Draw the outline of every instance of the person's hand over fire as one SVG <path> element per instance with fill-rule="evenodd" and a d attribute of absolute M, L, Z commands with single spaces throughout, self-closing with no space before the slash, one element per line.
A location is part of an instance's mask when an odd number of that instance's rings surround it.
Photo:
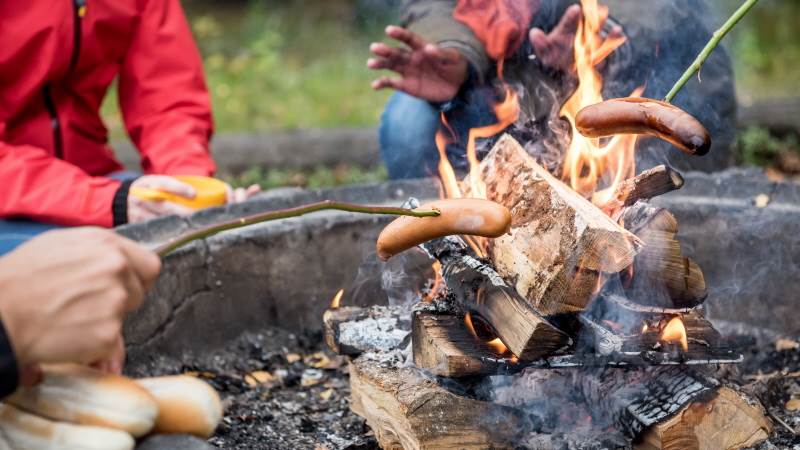
<path fill-rule="evenodd" d="M 20 368 L 23 384 L 28 384 L 37 374 L 36 366 L 43 363 L 74 362 L 86 364 L 101 361 L 100 367 L 119 373 L 124 356 L 121 331 L 124 315 L 137 308 L 158 276 L 161 266 L 159 257 L 147 249 L 110 231 L 94 228 L 76 228 L 68 230 L 48 232 L 24 244 L 0 260 L 0 315 L 10 340 Z"/>
<path fill-rule="evenodd" d="M 383 43 L 372 43 L 369 50 L 376 56 L 368 60 L 367 65 L 370 69 L 377 70 L 385 69 L 397 73 L 399 77 L 381 77 L 371 83 L 374 90 L 392 88 L 429 101 L 438 102 L 451 100 L 457 93 L 467 77 L 467 61 L 456 49 L 444 48 L 426 41 L 418 35 L 406 29 L 396 26 L 388 26 L 385 35 L 406 45 L 407 48 L 393 47 Z"/>
<path fill-rule="evenodd" d="M 548 33 L 538 28 L 532 28 L 529 33 L 529 39 L 533 47 L 535 57 L 539 59 L 544 66 L 569 73 L 574 71 L 574 41 L 582 15 L 581 6 L 572 4 L 566 11 L 555 28 Z M 623 36 L 622 28 L 616 25 L 610 29 L 607 38 L 616 39 Z"/>
<path fill-rule="evenodd" d="M 142 198 L 132 194 L 128 198 L 128 223 L 137 223 L 163 216 L 174 215 L 186 216 L 196 212 L 196 210 L 177 203 L 162 199 Z M 196 196 L 196 189 L 191 185 L 170 176 L 158 175 L 146 175 L 135 180 L 131 185 L 131 190 L 140 189 L 156 190 L 161 191 L 191 200 Z M 243 202 L 261 191 L 260 186 L 252 185 L 246 188 L 233 188 L 226 184 L 226 203 L 231 204 Z"/>

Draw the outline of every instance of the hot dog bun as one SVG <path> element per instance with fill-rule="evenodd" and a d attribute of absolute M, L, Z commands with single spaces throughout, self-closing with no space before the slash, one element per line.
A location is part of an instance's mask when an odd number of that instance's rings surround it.
<path fill-rule="evenodd" d="M 127 432 L 137 437 L 147 434 L 154 426 L 158 406 L 154 397 L 146 390 L 130 379 L 122 376 L 107 374 L 84 366 L 65 364 L 43 366 L 43 380 L 39 385 L 29 388 L 21 388 L 5 401 L 10 404 L 27 412 L 54 420 L 77 424 L 111 428 Z"/>
<path fill-rule="evenodd" d="M 0 442 L 5 443 L 0 448 L 9 448 L 15 450 L 132 450 L 135 444 L 134 439 L 126 432 L 112 429 L 55 422 L 24 412 L 10 405 L 0 403 Z"/>
<path fill-rule="evenodd" d="M 497 203 L 488 200 L 478 199 L 447 199 L 432 202 L 422 206 L 418 209 L 427 210 L 434 209 L 439 211 L 441 215 L 434 217 L 419 217 L 403 216 L 396 219 L 383 229 L 377 241 L 377 253 L 381 259 L 386 260 L 398 253 L 430 240 L 450 235 L 473 235 L 493 238 L 501 236 L 509 231 L 511 223 L 511 214 L 507 208 Z"/>
<path fill-rule="evenodd" d="M 141 379 L 136 381 L 154 396 L 158 403 L 159 413 L 153 430 L 158 433 L 169 434 L 190 434 L 200 437 L 206 438 L 211 436 L 222 418 L 222 406 L 219 396 L 215 390 L 206 383 L 196 378 L 188 376 L 168 376 Z"/>
<path fill-rule="evenodd" d="M 658 137 L 671 143 L 686 153 L 701 156 L 707 154 L 711 146 L 711 137 L 705 127 L 695 118 L 681 109 L 669 103 L 645 98 L 630 97 L 613 99 L 585 107 L 575 116 L 576 126 L 582 136 L 597 138 L 621 134 L 645 134 Z"/>

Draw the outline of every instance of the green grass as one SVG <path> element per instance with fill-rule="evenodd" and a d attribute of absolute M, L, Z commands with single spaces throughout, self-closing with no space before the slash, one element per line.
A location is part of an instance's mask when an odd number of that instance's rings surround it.
<path fill-rule="evenodd" d="M 374 39 L 381 39 L 381 28 L 376 21 L 366 24 L 353 13 L 352 0 L 327 0 L 324 5 L 315 2 L 274 0 L 249 2 L 190 2 L 187 6 L 187 14 L 202 54 L 218 132 L 317 127 L 346 127 L 376 125 L 389 92 L 372 92 L 369 86 L 374 74 L 366 68 L 369 43 Z M 104 114 L 114 138 L 125 137 L 115 95 L 110 95 L 104 105 Z"/>
<path fill-rule="evenodd" d="M 757 127 L 750 127 L 739 132 L 737 136 L 736 152 L 738 163 L 744 165 L 749 165 L 763 167 L 767 167 L 776 163 L 783 153 L 795 153 L 800 155 L 800 141 L 796 135 L 790 135 L 783 137 L 777 137 L 773 135 L 766 129 Z"/>
<path fill-rule="evenodd" d="M 239 175 L 225 180 L 235 187 L 245 187 L 255 184 L 261 185 L 262 189 L 267 189 L 286 186 L 293 186 L 313 189 L 344 185 L 386 181 L 388 177 L 385 168 L 365 169 L 344 165 L 339 165 L 333 168 L 324 167 L 320 166 L 312 170 L 292 170 L 266 169 L 259 167 L 254 167 Z"/>

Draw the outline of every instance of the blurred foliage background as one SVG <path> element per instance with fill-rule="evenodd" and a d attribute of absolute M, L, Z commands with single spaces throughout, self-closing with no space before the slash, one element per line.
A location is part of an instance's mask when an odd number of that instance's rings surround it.
<path fill-rule="evenodd" d="M 212 97 L 218 133 L 291 128 L 376 126 L 389 92 L 372 92 L 369 85 L 374 76 L 365 67 L 369 42 L 382 39 L 382 28 L 394 21 L 400 0 L 183 0 L 183 4 L 202 53 Z M 796 96 L 800 71 L 800 0 L 762 0 L 724 42 L 734 59 L 737 79 L 737 95 L 743 103 L 766 97 Z M 360 180 L 383 179 L 385 172 L 371 170 L 359 172 L 358 168 L 340 167 L 335 170 L 320 168 L 313 173 L 255 170 L 245 176 L 246 181 L 256 180 L 266 187 L 285 184 L 311 185 L 310 180 L 318 180 L 320 185 L 345 183 Z M 739 157 L 744 163 L 763 164 L 766 159 L 758 147 L 771 136 L 751 130 L 742 140 Z M 113 138 L 125 136 L 113 96 L 104 105 Z M 709 0 L 722 21 L 740 4 L 742 0 Z M 766 146 L 773 149 L 785 144 L 773 142 Z"/>

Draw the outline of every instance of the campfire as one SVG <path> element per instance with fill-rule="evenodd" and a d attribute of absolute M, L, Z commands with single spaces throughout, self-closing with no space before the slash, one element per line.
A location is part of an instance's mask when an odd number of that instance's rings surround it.
<path fill-rule="evenodd" d="M 509 448 L 541 431 L 564 431 L 588 423 L 598 441 L 605 428 L 619 430 L 629 441 L 618 448 L 665 449 L 742 449 L 764 440 L 772 428 L 764 410 L 747 396 L 721 383 L 709 368 L 743 360 L 705 317 L 703 304 L 708 294 L 701 268 L 682 253 L 676 218 L 668 211 L 651 205 L 647 200 L 683 187 L 683 176 L 665 164 L 636 174 L 635 158 L 636 135 L 622 134 L 607 138 L 583 136 L 579 112 L 602 101 L 602 78 L 597 68 L 625 39 L 601 33 L 609 11 L 594 0 L 583 0 L 584 16 L 575 39 L 575 91 L 562 106 L 559 115 L 569 123 L 572 136 L 561 144 L 561 173 L 552 173 L 509 134 L 500 137 L 486 156 L 479 160 L 476 139 L 493 137 L 520 119 L 516 92 L 503 82 L 495 109 L 498 124 L 471 130 L 465 151 L 470 171 L 460 180 L 445 156 L 445 146 L 454 139 L 444 115 L 436 142 L 441 158 L 439 169 L 443 197 L 487 199 L 504 206 L 511 212 L 511 231 L 495 239 L 455 236 L 433 239 L 419 246 L 433 260 L 434 286 L 411 311 L 411 367 L 403 363 L 406 342 L 395 333 L 410 312 L 402 308 L 335 308 L 325 314 L 326 343 L 337 352 L 355 357 L 351 365 L 352 409 L 367 420 L 384 448 Z M 546 391 L 559 391 L 562 403 L 583 414 L 559 421 L 550 408 L 532 410 L 524 405 L 547 403 Z M 701 155 L 708 147 L 707 134 L 700 131 L 666 138 L 685 151 Z M 667 108 L 665 103 L 635 99 L 644 91 L 641 87 L 631 93 L 630 104 Z M 535 389 L 500 389 L 498 383 L 514 386 L 533 382 Z M 406 206 L 419 207 L 412 198 Z"/>

